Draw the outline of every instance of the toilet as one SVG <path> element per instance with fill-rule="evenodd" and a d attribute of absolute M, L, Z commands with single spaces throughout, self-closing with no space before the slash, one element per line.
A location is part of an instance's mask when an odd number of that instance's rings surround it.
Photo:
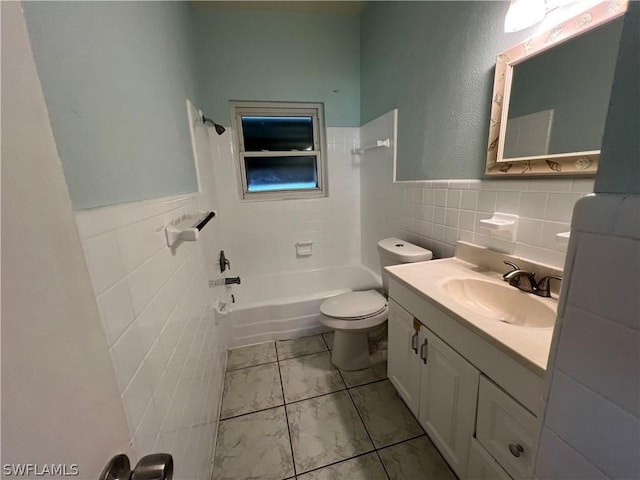
<path fill-rule="evenodd" d="M 383 328 L 388 318 L 388 280 L 384 267 L 386 266 L 430 260 L 433 256 L 431 251 L 397 238 L 392 237 L 381 240 L 377 245 L 380 259 L 384 295 L 375 290 L 359 291 L 350 292 L 332 297 L 323 302 L 320 307 L 320 322 L 335 331 L 331 360 L 334 365 L 343 370 L 358 370 L 370 367 L 374 363 L 385 360 L 384 356 L 379 355 L 374 358 L 369 353 L 369 336 L 371 332 L 378 331 Z"/>

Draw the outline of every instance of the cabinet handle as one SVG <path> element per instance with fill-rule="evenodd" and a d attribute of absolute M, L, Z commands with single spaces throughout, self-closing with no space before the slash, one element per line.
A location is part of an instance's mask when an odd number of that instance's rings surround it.
<path fill-rule="evenodd" d="M 411 338 L 411 347 L 416 355 L 418 352 L 417 341 L 418 333 L 416 332 Z"/>
<path fill-rule="evenodd" d="M 508 447 L 511 454 L 515 457 L 520 457 L 521 453 L 524 451 L 523 447 L 519 444 L 509 444 Z"/>
<path fill-rule="evenodd" d="M 428 352 L 427 350 L 428 344 L 428 340 L 429 339 L 425 338 L 423 343 L 420 348 L 420 357 L 425 365 L 427 364 L 427 356 Z"/>

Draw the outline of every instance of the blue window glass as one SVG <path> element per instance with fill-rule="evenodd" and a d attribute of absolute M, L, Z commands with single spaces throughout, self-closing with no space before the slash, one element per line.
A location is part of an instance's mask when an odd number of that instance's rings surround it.
<path fill-rule="evenodd" d="M 244 145 L 244 150 L 248 152 L 253 151 L 309 151 L 314 150 L 313 127 L 313 121 L 311 116 L 246 116 L 241 116 Z"/>
<path fill-rule="evenodd" d="M 318 188 L 316 156 L 254 157 L 249 157 L 244 158 L 248 192 L 257 192 L 291 190 L 305 190 Z"/>

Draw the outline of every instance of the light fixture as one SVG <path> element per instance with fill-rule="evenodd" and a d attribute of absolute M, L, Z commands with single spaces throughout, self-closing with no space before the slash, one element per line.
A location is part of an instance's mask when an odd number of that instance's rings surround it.
<path fill-rule="evenodd" d="M 504 31 L 508 33 L 519 31 L 529 27 L 541 21 L 545 17 L 546 9 L 546 5 L 545 0 L 512 0 L 505 18 Z"/>
<path fill-rule="evenodd" d="M 215 123 L 212 119 L 208 118 L 203 115 L 202 119 L 204 126 L 209 125 L 213 126 L 215 130 L 218 135 L 222 135 L 225 131 L 226 130 L 222 125 Z"/>

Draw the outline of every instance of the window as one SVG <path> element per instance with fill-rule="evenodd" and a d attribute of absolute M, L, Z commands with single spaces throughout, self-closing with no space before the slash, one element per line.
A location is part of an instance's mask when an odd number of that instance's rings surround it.
<path fill-rule="evenodd" d="M 231 113 L 237 135 L 238 157 L 242 194 L 242 198 L 255 200 L 316 197 L 324 196 L 325 186 L 323 173 L 324 167 L 324 125 L 322 104 L 265 102 L 231 102 Z"/>

